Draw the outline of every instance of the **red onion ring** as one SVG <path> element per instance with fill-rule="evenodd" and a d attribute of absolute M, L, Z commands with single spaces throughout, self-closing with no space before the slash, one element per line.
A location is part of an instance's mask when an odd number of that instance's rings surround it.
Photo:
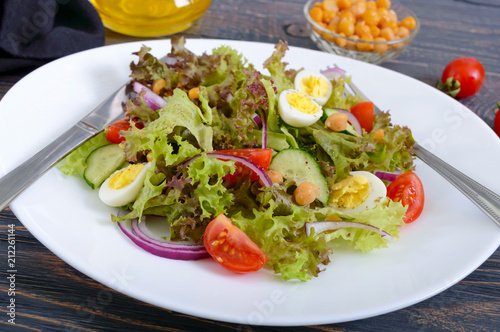
<path fill-rule="evenodd" d="M 400 172 L 393 172 L 379 171 L 375 171 L 374 174 L 376 176 L 382 180 L 391 182 L 395 180 L 397 176 L 398 176 L 402 173 Z"/>
<path fill-rule="evenodd" d="M 318 221 L 314 222 L 310 222 L 305 224 L 306 236 L 309 236 L 313 227 L 316 234 L 322 233 L 322 232 L 330 230 L 336 230 L 344 228 L 358 228 L 367 230 L 375 232 L 381 235 L 381 237 L 386 237 L 389 239 L 395 239 L 392 235 L 374 226 L 358 222 L 338 221 Z"/>
<path fill-rule="evenodd" d="M 267 173 L 261 166 L 242 156 L 221 153 L 219 152 L 208 152 L 207 156 L 223 160 L 232 160 L 240 163 L 248 168 L 258 175 L 264 186 L 272 186 L 272 181 Z M 195 158 L 195 156 L 191 161 Z"/>
<path fill-rule="evenodd" d="M 335 68 L 328 68 L 325 70 L 319 72 L 324 75 L 330 80 L 337 80 L 340 78 L 345 76 L 346 72 L 346 71 L 338 67 L 333 67 Z"/>
<path fill-rule="evenodd" d="M 260 115 L 254 114 L 253 114 L 251 118 L 252 118 L 252 119 L 259 129 L 261 129 L 263 124 L 262 121 L 262 119 L 258 116 Z"/>
<path fill-rule="evenodd" d="M 171 242 L 157 236 L 151 233 L 151 232 L 147 227 L 145 221 L 139 222 L 137 218 L 131 220 L 132 231 L 136 236 L 145 241 L 162 246 L 168 245 L 171 248 L 192 251 L 204 250 L 205 248 L 203 244 L 186 243 L 176 242 Z"/>
<path fill-rule="evenodd" d="M 145 90 L 145 94 L 143 95 L 143 99 L 147 105 L 153 109 L 153 110 L 157 110 L 166 106 L 166 101 L 161 97 L 157 94 L 145 86 L 140 83 L 135 81 L 133 84 L 133 89 L 136 93 L 140 93 Z"/>
<path fill-rule="evenodd" d="M 162 243 L 161 245 L 144 240 L 137 235 L 133 233 L 130 229 L 125 226 L 123 222 L 118 222 L 118 226 L 123 233 L 138 246 L 144 250 L 150 253 L 160 257 L 179 260 L 196 260 L 204 258 L 209 256 L 209 255 L 205 248 L 196 250 L 188 249 L 181 247 L 177 244 L 174 245 L 170 243 Z"/>
<path fill-rule="evenodd" d="M 339 108 L 332 108 L 334 109 L 341 113 L 342 113 L 346 114 L 348 118 L 348 122 L 353 126 L 357 133 L 361 136 L 363 135 L 363 132 L 360 124 L 356 117 L 349 111 L 345 109 Z"/>

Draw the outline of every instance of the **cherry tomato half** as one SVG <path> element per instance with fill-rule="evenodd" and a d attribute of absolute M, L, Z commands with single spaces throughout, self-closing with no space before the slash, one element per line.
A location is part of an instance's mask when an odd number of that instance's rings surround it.
<path fill-rule="evenodd" d="M 106 134 L 106 138 L 110 143 L 114 143 L 118 144 L 124 141 L 126 139 L 120 135 L 121 130 L 122 131 L 127 131 L 131 126 L 129 116 L 124 118 L 116 121 L 112 124 L 110 125 Z M 141 129 L 145 126 L 142 123 L 136 122 L 135 125 L 137 128 Z"/>
<path fill-rule="evenodd" d="M 243 273 L 256 271 L 262 268 L 267 263 L 268 258 L 264 252 L 241 230 L 232 224 L 231 220 L 227 218 L 224 214 L 221 214 L 209 223 L 205 231 L 204 238 L 204 245 L 208 252 L 220 265 L 229 270 L 234 272 Z"/>
<path fill-rule="evenodd" d="M 225 154 L 240 156 L 244 157 L 248 159 L 256 164 L 260 166 L 267 171 L 269 167 L 272 157 L 272 149 L 256 149 L 251 148 L 247 149 L 242 149 L 220 150 L 214 152 Z M 260 177 L 240 163 L 236 162 L 235 164 L 237 168 L 235 173 L 226 175 L 224 179 L 231 182 L 236 183 L 238 178 L 247 173 L 251 171 L 251 181 L 257 181 Z"/>
<path fill-rule="evenodd" d="M 453 97 L 462 98 L 468 97 L 473 95 L 479 91 L 483 84 L 485 79 L 485 70 L 482 64 L 476 59 L 469 57 L 462 57 L 451 61 L 445 68 L 442 75 L 442 84 L 438 84 L 438 88 L 445 92 Z"/>
<path fill-rule="evenodd" d="M 422 182 L 416 174 L 412 172 L 407 172 L 400 175 L 392 182 L 391 182 L 387 188 L 387 196 L 392 200 L 396 202 L 401 202 L 403 206 L 408 206 L 404 219 L 405 223 L 410 223 L 418 218 L 423 210 L 425 198 Z"/>
<path fill-rule="evenodd" d="M 351 112 L 356 118 L 360 124 L 363 129 L 368 133 L 373 129 L 374 115 L 374 106 L 373 102 L 368 101 L 364 102 L 361 102 L 351 107 Z"/>

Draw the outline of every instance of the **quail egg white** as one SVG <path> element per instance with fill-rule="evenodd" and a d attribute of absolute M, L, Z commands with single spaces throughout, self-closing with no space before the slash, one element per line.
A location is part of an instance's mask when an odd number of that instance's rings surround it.
<path fill-rule="evenodd" d="M 330 198 L 329 204 L 337 207 L 340 211 L 348 213 L 356 213 L 371 209 L 375 207 L 386 197 L 387 191 L 385 184 L 376 176 L 370 172 L 362 171 L 355 171 L 350 172 L 350 176 L 335 184 L 331 184 L 332 192 Z"/>
<path fill-rule="evenodd" d="M 301 91 L 309 96 L 320 105 L 323 106 L 327 102 L 331 95 L 333 90 L 332 84 L 328 78 L 322 74 L 312 71 L 307 70 L 303 70 L 297 73 L 294 81 L 295 89 Z"/>
<path fill-rule="evenodd" d="M 323 113 L 322 108 L 311 98 L 301 91 L 291 89 L 282 91 L 279 97 L 278 107 L 279 113 L 284 122 L 291 126 L 298 127 L 305 127 L 311 125 L 319 120 Z"/>
<path fill-rule="evenodd" d="M 115 172 L 108 177 L 101 186 L 99 192 L 99 197 L 103 203 L 110 206 L 117 207 L 123 206 L 134 201 L 143 186 L 146 176 L 146 172 L 150 164 L 150 163 L 146 164 L 131 164 L 124 168 Z"/>

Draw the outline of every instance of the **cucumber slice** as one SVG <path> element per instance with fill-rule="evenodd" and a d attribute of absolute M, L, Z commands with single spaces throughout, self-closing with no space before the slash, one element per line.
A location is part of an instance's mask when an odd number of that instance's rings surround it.
<path fill-rule="evenodd" d="M 350 134 L 348 135 L 355 136 L 360 136 L 358 133 L 350 123 L 348 123 L 347 126 L 346 130 L 345 130 L 340 133 Z M 338 110 L 332 109 L 324 109 L 324 113 L 321 119 L 324 123 L 326 120 L 331 114 L 338 113 Z"/>
<path fill-rule="evenodd" d="M 98 188 L 105 180 L 125 162 L 126 157 L 122 148 L 117 144 L 109 144 L 96 149 L 87 157 L 86 162 L 87 165 L 83 177 L 92 189 Z"/>
<path fill-rule="evenodd" d="M 299 149 L 285 149 L 278 153 L 272 160 L 269 169 L 279 171 L 283 176 L 286 179 L 295 181 L 297 185 L 306 181 L 315 184 L 320 190 L 317 199 L 326 205 L 329 199 L 329 189 L 327 181 L 323 175 L 317 161 L 308 153 Z"/>

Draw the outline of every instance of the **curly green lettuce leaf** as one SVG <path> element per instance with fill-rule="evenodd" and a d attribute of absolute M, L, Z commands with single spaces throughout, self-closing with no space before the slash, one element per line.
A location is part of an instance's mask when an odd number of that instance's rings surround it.
<path fill-rule="evenodd" d="M 228 161 L 222 161 L 216 158 L 210 158 L 205 154 L 191 162 L 188 168 L 188 176 L 196 183 L 200 184 L 194 189 L 193 196 L 198 198 L 201 207 L 203 211 L 200 218 L 206 218 L 213 217 L 226 212 L 227 208 L 233 204 L 233 194 L 228 191 L 223 185 L 223 176 L 230 173 L 234 173 L 236 169 L 234 162 Z"/>
<path fill-rule="evenodd" d="M 166 97 L 167 105 L 158 111 L 159 117 L 143 129 L 139 129 L 134 126 L 122 135 L 126 138 L 124 144 L 127 155 L 134 155 L 138 152 L 143 151 L 152 150 L 155 143 L 158 139 L 162 139 L 177 130 L 187 129 L 191 135 L 195 138 L 194 140 L 204 151 L 212 151 L 212 128 L 203 122 L 203 115 L 200 109 L 190 100 L 185 92 L 179 89 L 175 89 L 172 96 Z"/>
<path fill-rule="evenodd" d="M 400 202 L 394 202 L 386 197 L 379 205 L 372 209 L 357 213 L 351 214 L 344 214 L 340 213 L 335 209 L 328 207 L 316 210 L 316 217 L 320 220 L 329 215 L 338 215 L 342 220 L 359 222 L 371 225 L 389 233 L 396 238 L 399 238 L 399 227 L 404 227 L 405 224 L 403 220 L 407 208 L 403 206 Z M 343 228 L 330 233 L 325 233 L 325 238 L 330 246 L 337 246 L 339 242 L 346 243 L 363 252 L 367 252 L 377 248 L 384 248 L 388 246 L 388 241 L 377 233 L 368 230 L 357 228 Z"/>
<path fill-rule="evenodd" d="M 103 131 L 89 140 L 84 143 L 76 149 L 74 150 L 62 160 L 58 166 L 58 168 L 63 174 L 68 175 L 75 175 L 83 177 L 84 172 L 87 165 L 86 162 L 87 157 L 96 149 L 102 146 L 110 144 L 106 138 L 106 133 Z"/>
<path fill-rule="evenodd" d="M 328 264 L 331 251 L 322 235 L 306 236 L 304 225 L 306 221 L 312 221 L 313 215 L 310 211 L 294 205 L 290 206 L 290 214 L 282 215 L 279 211 L 281 207 L 273 200 L 268 200 L 268 208 L 260 210 L 253 209 L 250 215 L 239 212 L 231 216 L 233 223 L 247 234 L 268 256 L 268 265 L 285 280 L 297 279 L 303 281 L 307 281 L 313 276 L 317 276 L 319 272 L 318 264 Z"/>
<path fill-rule="evenodd" d="M 332 82 L 333 84 L 333 88 L 332 93 L 328 100 L 323 107 L 326 108 L 341 108 L 349 110 L 352 106 L 360 102 L 364 101 L 363 99 L 355 95 L 349 94 L 345 94 L 345 84 L 350 83 L 352 77 L 342 77 L 337 80 Z"/>
<path fill-rule="evenodd" d="M 275 86 L 277 95 L 279 95 L 283 91 L 287 89 L 294 89 L 294 78 L 298 70 L 286 69 L 287 63 L 283 61 L 285 54 L 288 49 L 288 43 L 281 41 L 275 45 L 275 50 L 271 56 L 264 62 L 263 66 L 269 71 L 271 75 L 271 79 Z"/>

